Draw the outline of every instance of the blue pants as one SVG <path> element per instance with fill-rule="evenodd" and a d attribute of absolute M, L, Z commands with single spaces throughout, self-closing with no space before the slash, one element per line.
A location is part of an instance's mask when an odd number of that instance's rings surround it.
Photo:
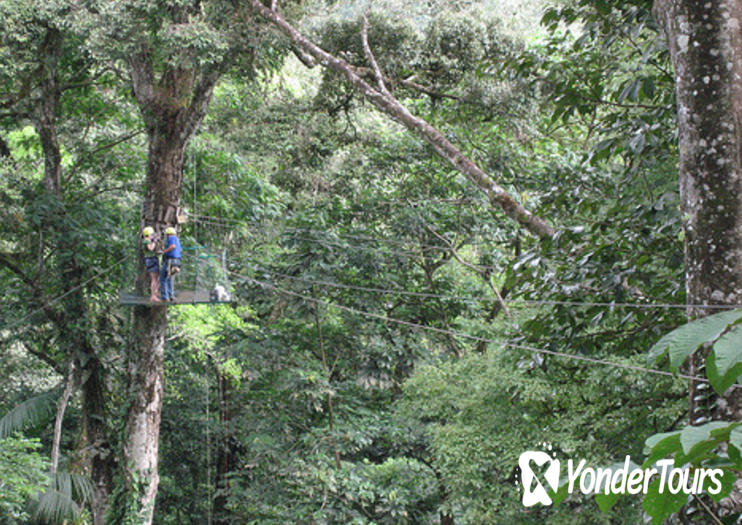
<path fill-rule="evenodd" d="M 164 258 L 162 266 L 160 270 L 160 285 L 161 299 L 165 300 L 174 299 L 173 283 L 172 278 L 169 274 L 170 266 L 180 266 L 180 259 L 170 258 Z"/>

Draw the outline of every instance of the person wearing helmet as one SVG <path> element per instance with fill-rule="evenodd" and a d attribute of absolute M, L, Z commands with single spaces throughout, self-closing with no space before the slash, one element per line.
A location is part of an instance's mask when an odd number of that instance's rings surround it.
<path fill-rule="evenodd" d="M 142 234 L 142 248 L 144 256 L 144 262 L 146 270 L 150 278 L 150 287 L 151 291 L 150 302 L 160 302 L 159 293 L 159 280 L 160 266 L 159 257 L 157 251 L 157 244 L 159 240 L 155 233 L 153 228 L 148 226 L 143 229 Z"/>
<path fill-rule="evenodd" d="M 173 280 L 173 276 L 180 271 L 181 250 L 182 251 L 181 245 L 174 227 L 168 227 L 165 231 L 166 236 L 165 246 L 163 252 L 163 262 L 160 271 L 161 296 L 164 301 L 174 301 Z"/>

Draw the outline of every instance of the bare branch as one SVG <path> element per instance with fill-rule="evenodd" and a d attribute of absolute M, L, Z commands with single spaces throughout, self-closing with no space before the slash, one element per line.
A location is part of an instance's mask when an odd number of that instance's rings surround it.
<path fill-rule="evenodd" d="M 477 272 L 488 285 L 493 292 L 506 315 L 506 317 L 511 318 L 511 315 L 502 296 L 497 288 L 492 282 L 486 271 L 479 267 L 461 258 L 456 249 L 448 239 L 436 232 L 433 228 L 426 224 L 425 225 L 426 229 L 441 241 L 445 243 L 453 256 L 459 263 Z"/>
<path fill-rule="evenodd" d="M 410 77 L 406 79 L 395 79 L 382 74 L 382 77 L 385 82 L 391 85 L 398 84 L 423 93 L 432 97 L 441 99 L 445 98 L 453 100 L 462 101 L 461 97 L 445 93 L 440 92 L 411 80 L 415 77 Z M 359 75 L 374 75 L 374 71 L 368 68 L 360 67 L 356 67 L 355 70 Z"/>
<path fill-rule="evenodd" d="M 694 494 L 693 495 L 695 500 L 703 507 L 705 512 L 711 517 L 715 524 L 719 525 L 723 525 L 723 523 L 720 519 L 709 507 L 701 498 Z"/>
<path fill-rule="evenodd" d="M 381 71 L 368 43 L 368 31 L 369 25 L 367 13 L 368 13 L 368 8 L 363 17 L 363 21 L 361 33 L 362 43 L 366 58 L 370 63 L 376 79 L 377 84 L 381 93 L 387 96 L 392 97 L 385 85 Z"/>
<path fill-rule="evenodd" d="M 428 142 L 439 155 L 465 176 L 487 196 L 493 206 L 497 206 L 509 217 L 533 234 L 541 238 L 552 237 L 555 233 L 552 227 L 543 219 L 533 214 L 529 211 L 470 159 L 466 156 L 437 129 L 421 118 L 414 115 L 391 95 L 380 92 L 357 74 L 352 66 L 342 59 L 333 55 L 322 49 L 300 33 L 278 14 L 265 6 L 258 0 L 250 0 L 250 6 L 273 24 L 299 47 L 312 56 L 323 66 L 340 74 L 356 89 L 360 91 L 376 107 L 396 120 Z"/>

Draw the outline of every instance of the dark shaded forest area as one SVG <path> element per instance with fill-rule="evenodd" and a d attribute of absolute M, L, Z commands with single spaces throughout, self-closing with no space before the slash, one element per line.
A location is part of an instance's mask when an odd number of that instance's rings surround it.
<path fill-rule="evenodd" d="M 360 1 L 0 0 L 0 523 L 85 524 L 512 524 L 735 523 L 742 511 L 742 331 L 742 143 L 742 31 L 742 0 L 703 3 L 692 0 L 396 0 Z M 616 471 L 628 456 L 637 472 L 667 458 L 690 474 L 719 468 L 719 490 L 669 491 L 655 479 L 642 494 L 567 490 L 567 460 Z M 159 258 L 173 231 L 182 245 L 181 272 L 174 277 L 175 303 L 153 302 L 145 256 Z M 540 449 L 562 464 L 558 485 L 546 478 L 549 505 L 524 505 L 530 486 L 518 457 Z M 142 239 L 148 227 L 162 243 L 150 250 Z"/>

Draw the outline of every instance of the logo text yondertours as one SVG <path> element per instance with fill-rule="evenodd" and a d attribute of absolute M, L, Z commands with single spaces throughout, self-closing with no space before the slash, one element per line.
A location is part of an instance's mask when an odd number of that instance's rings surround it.
<path fill-rule="evenodd" d="M 568 495 L 578 491 L 585 495 L 608 494 L 647 494 L 651 481 L 659 479 L 659 494 L 668 491 L 672 494 L 699 494 L 705 491 L 712 495 L 718 495 L 722 489 L 723 469 L 701 468 L 691 470 L 686 467 L 675 467 L 672 459 L 658 460 L 652 467 L 642 468 L 631 462 L 630 456 L 626 456 L 623 464 L 609 467 L 590 467 L 584 458 L 575 463 L 573 459 L 567 459 L 566 479 L 562 478 L 561 466 L 562 462 L 545 451 L 531 451 L 522 452 L 519 458 L 523 495 L 522 502 L 524 506 L 529 507 L 538 504 L 550 506 L 553 502 L 547 490 L 547 486 L 553 494 L 566 484 Z M 534 468 L 542 469 L 543 473 L 543 480 L 539 479 Z"/>

